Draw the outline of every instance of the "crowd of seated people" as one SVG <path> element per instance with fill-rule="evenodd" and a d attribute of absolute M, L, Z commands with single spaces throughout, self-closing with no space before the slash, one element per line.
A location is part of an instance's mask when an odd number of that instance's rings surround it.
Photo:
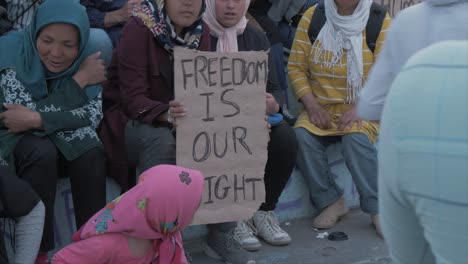
<path fill-rule="evenodd" d="M 199 171 L 176 166 L 176 138 L 177 120 L 191 117 L 183 102 L 174 98 L 174 49 L 178 47 L 209 52 L 268 51 L 269 63 L 265 99 L 265 126 L 270 129 L 264 178 L 266 198 L 251 218 L 241 221 L 209 224 L 205 252 L 208 256 L 236 264 L 254 264 L 262 261 L 252 252 L 262 249 L 261 240 L 276 247 L 290 244 L 293 238 L 281 227 L 275 214 L 276 205 L 295 167 L 303 174 L 312 201 L 319 213 L 310 224 L 319 229 L 330 229 L 348 212 L 341 189 L 332 177 L 326 151 L 329 145 L 341 142 L 343 157 L 359 193 L 361 210 L 368 214 L 377 234 L 388 240 L 391 257 L 398 263 L 411 263 L 429 259 L 437 263 L 455 263 L 466 258 L 466 252 L 449 250 L 453 243 L 444 243 L 436 236 L 422 237 L 422 231 L 414 236 L 433 247 L 425 256 L 420 249 L 409 252 L 399 242 L 407 238 L 406 232 L 393 226 L 417 221 L 420 213 L 416 207 L 414 220 L 403 217 L 419 202 L 394 182 L 398 175 L 420 175 L 397 163 L 394 141 L 402 139 L 395 127 L 409 121 L 387 109 L 381 117 L 384 102 L 395 78 L 395 90 L 411 87 L 403 69 L 401 80 L 396 76 L 410 59 L 409 69 L 426 61 L 422 58 L 411 60 L 411 55 L 440 40 L 468 40 L 462 17 L 468 10 L 467 0 L 428 0 L 400 12 L 393 26 L 387 9 L 369 0 L 126 0 L 0 0 L 0 215 L 3 225 L 13 224 L 15 259 L 8 259 L 4 241 L 0 238 L 0 263 L 174 263 L 190 263 L 180 232 L 189 223 L 199 206 L 203 188 L 203 175 Z M 70 178 L 77 231 L 71 244 L 52 256 L 48 253 L 54 250 L 54 205 L 58 178 Z M 430 198 L 450 200 L 434 207 L 463 222 L 468 220 L 468 213 L 456 215 L 450 206 L 456 204 L 467 211 L 468 201 L 452 187 L 467 181 L 463 176 L 461 182 L 451 179 L 449 184 L 438 186 L 448 195 Z M 433 24 L 444 25 L 433 30 L 432 38 L 424 42 L 413 41 L 408 50 L 400 50 L 403 33 L 409 35 Z M 463 64 L 440 59 L 456 46 L 461 54 L 466 54 L 466 41 L 438 46 L 429 50 L 441 55 L 426 63 Z M 114 178 L 120 184 L 122 195 L 106 205 L 106 177 Z M 383 154 L 378 155 L 375 145 L 379 137 L 381 118 L 384 137 Z M 389 93 L 390 107 L 398 108 L 401 95 Z M 301 107 L 297 117 L 291 115 L 289 103 L 296 100 Z M 453 82 L 443 84 L 447 90 L 466 81 L 453 76 Z M 468 175 L 465 165 L 459 163 L 452 174 Z M 183 172 L 191 176 L 191 184 L 181 183 L 178 175 Z M 462 229 L 458 247 L 468 240 L 468 229 Z M 458 22 L 449 25 L 443 20 L 448 13 Z M 120 216 L 119 225 L 109 224 L 115 216 Z M 416 123 L 422 116 L 414 114 L 410 123 Z M 438 121 L 427 118 L 427 127 Z M 0 225 L 0 237 L 4 236 L 5 227 Z M 468 157 L 467 153 L 460 150 L 459 157 Z M 396 208 L 404 201 L 406 210 Z M 434 84 L 441 77 L 434 73 Z M 422 229 L 434 232 L 422 223 Z M 419 162 L 423 158 L 409 155 Z"/>

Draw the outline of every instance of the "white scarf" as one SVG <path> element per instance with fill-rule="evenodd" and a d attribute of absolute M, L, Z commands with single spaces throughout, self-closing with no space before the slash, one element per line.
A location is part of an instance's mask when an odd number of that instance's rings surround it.
<path fill-rule="evenodd" d="M 362 33 L 366 26 L 369 16 L 372 0 L 360 0 L 352 15 L 348 16 L 342 16 L 338 14 L 336 5 L 334 0 L 325 0 L 325 14 L 327 19 L 325 24 L 319 33 L 317 39 L 314 43 L 314 48 L 318 48 L 314 58 L 314 62 L 323 66 L 332 68 L 337 64 L 341 63 L 344 50 L 347 50 L 347 85 L 348 90 L 346 99 L 347 103 L 354 103 L 362 86 L 363 78 L 363 59 L 362 46 L 363 38 Z M 328 51 L 332 53 L 332 57 L 327 56 L 321 62 L 319 58 L 324 51 Z M 317 46 L 320 41 L 321 47 Z"/>

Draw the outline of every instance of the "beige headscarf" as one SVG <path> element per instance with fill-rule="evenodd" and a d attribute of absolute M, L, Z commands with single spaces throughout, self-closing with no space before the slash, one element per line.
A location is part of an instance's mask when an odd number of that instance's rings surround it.
<path fill-rule="evenodd" d="M 250 0 L 245 0 L 245 6 L 244 13 L 241 19 L 235 26 L 228 28 L 223 27 L 217 20 L 215 8 L 215 4 L 216 0 L 206 0 L 206 10 L 203 16 L 203 19 L 208 26 L 209 26 L 211 35 L 212 35 L 218 38 L 217 48 L 216 51 L 219 52 L 237 52 L 238 50 L 237 36 L 243 34 L 248 21 L 245 16 L 250 4 Z"/>

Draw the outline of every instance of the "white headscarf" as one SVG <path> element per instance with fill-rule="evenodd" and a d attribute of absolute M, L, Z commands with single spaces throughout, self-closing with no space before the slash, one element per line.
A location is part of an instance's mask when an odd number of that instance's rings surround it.
<path fill-rule="evenodd" d="M 235 26 L 228 28 L 223 27 L 217 20 L 215 8 L 216 0 L 206 0 L 206 10 L 203 16 L 203 19 L 208 26 L 209 26 L 211 35 L 212 35 L 218 38 L 217 48 L 216 51 L 219 52 L 237 52 L 238 50 L 237 36 L 243 34 L 248 21 L 245 16 L 250 4 L 250 0 L 245 0 L 245 9 L 243 15 L 241 19 Z"/>
<path fill-rule="evenodd" d="M 353 104 L 357 98 L 358 93 L 362 87 L 363 75 L 363 63 L 362 46 L 363 38 L 362 33 L 366 26 L 369 16 L 372 0 L 360 0 L 352 15 L 346 16 L 342 16 L 338 14 L 336 5 L 334 0 L 324 0 L 325 8 L 326 22 L 319 33 L 314 45 L 319 51 L 315 53 L 314 62 L 322 65 L 326 67 L 333 67 L 341 61 L 344 50 L 348 51 L 347 67 L 348 71 L 347 76 L 348 92 L 346 101 Z M 332 57 L 326 57 L 322 62 L 319 59 L 324 50 L 332 53 Z M 320 42 L 321 47 L 317 46 Z"/>

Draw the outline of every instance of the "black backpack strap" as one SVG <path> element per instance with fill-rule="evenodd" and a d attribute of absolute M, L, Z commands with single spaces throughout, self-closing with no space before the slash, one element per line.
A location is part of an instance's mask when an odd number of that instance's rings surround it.
<path fill-rule="evenodd" d="M 321 0 L 316 7 L 312 16 L 308 31 L 309 38 L 312 45 L 315 41 L 320 31 L 324 25 L 326 21 L 325 9 L 324 2 L 325 1 Z"/>
<path fill-rule="evenodd" d="M 374 2 L 371 5 L 369 17 L 366 27 L 366 41 L 367 45 L 372 52 L 373 53 L 376 47 L 377 39 L 380 33 L 382 26 L 384 20 L 387 12 L 387 8 Z"/>

